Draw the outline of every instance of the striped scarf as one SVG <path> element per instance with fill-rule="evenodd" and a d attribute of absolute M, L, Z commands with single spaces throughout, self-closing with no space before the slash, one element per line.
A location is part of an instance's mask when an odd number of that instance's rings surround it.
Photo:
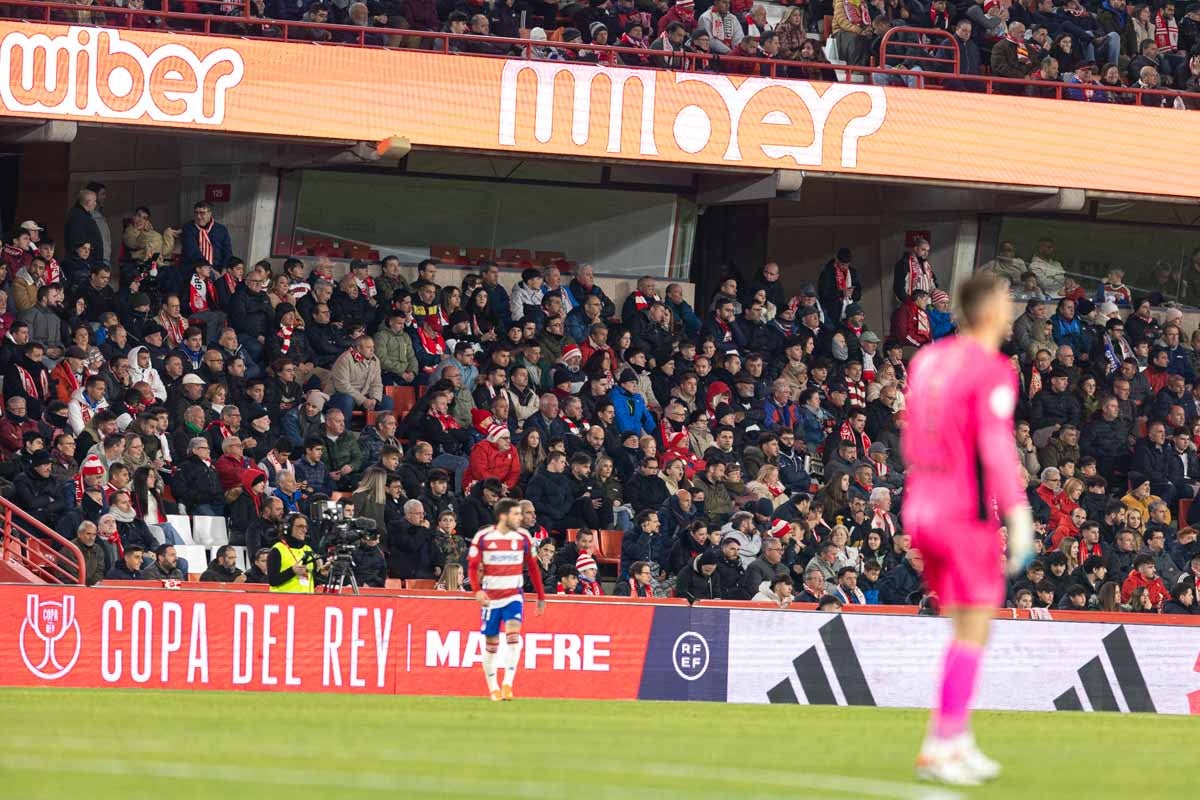
<path fill-rule="evenodd" d="M 194 273 L 189 282 L 189 307 L 196 313 L 201 313 L 209 310 L 212 290 L 212 285 L 199 275 Z"/>
<path fill-rule="evenodd" d="M 37 382 L 30 371 L 18 364 L 16 368 L 21 378 L 23 390 L 26 395 L 34 399 L 42 400 L 48 397 L 49 393 L 49 386 L 47 373 L 43 370 L 38 373 L 38 378 Z"/>
<path fill-rule="evenodd" d="M 1012 43 L 1015 47 L 1018 60 L 1026 62 L 1030 61 L 1029 51 L 1024 42 L 1015 38 L 1010 34 L 1005 34 L 1004 39 Z"/>
<path fill-rule="evenodd" d="M 286 355 L 290 351 L 291 343 L 291 339 L 294 329 L 293 327 L 280 326 L 278 337 L 280 341 L 280 351 L 281 355 Z"/>
<path fill-rule="evenodd" d="M 931 269 L 926 261 L 918 258 L 911 253 L 908 259 L 908 274 L 905 287 L 907 295 L 911 296 L 914 291 L 921 290 L 931 293 L 936 288 Z M 1019 52 L 1024 50 L 1028 61 L 1028 54 L 1023 45 L 1019 46 Z"/>
<path fill-rule="evenodd" d="M 198 246 L 201 256 L 205 262 L 211 265 L 213 262 L 213 247 L 210 234 L 215 224 L 215 220 L 210 220 L 209 224 L 204 227 L 197 225 L 198 242 Z"/>
<path fill-rule="evenodd" d="M 163 311 L 155 320 L 166 330 L 167 336 L 167 342 L 172 346 L 177 346 L 182 342 L 184 333 L 186 328 L 183 316 L 176 319 L 171 318 Z"/>

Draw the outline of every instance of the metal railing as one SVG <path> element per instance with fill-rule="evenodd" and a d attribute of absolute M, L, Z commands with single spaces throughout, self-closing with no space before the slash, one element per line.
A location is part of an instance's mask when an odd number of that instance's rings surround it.
<path fill-rule="evenodd" d="M 22 569 L 43 583 L 56 584 L 83 585 L 86 579 L 86 569 L 83 555 L 76 545 L 6 499 L 0 496 L 0 523 L 3 527 L 0 533 L 0 552 L 5 562 Z"/>
<path fill-rule="evenodd" d="M 601 57 L 601 65 L 611 61 L 625 67 L 732 73 L 773 78 L 836 81 L 840 73 L 854 82 L 904 86 L 909 82 L 922 88 L 1080 100 L 1169 107 L 1180 97 L 1192 108 L 1200 108 L 1200 93 L 1115 86 L 959 74 L 959 52 L 953 36 L 940 29 L 908 27 L 891 28 L 883 38 L 880 66 L 872 67 L 690 51 L 672 51 L 468 34 L 276 19 L 254 14 L 254 0 L 191 0 L 198 7 L 230 10 L 226 13 L 149 10 L 40 0 L 8 0 L 2 18 L 75 25 L 91 25 L 140 30 L 162 30 L 208 35 L 391 49 L 401 48 L 499 58 L 538 58 L 535 49 L 557 54 L 574 53 L 566 60 L 587 61 L 594 55 Z M 950 45 L 896 40 L 899 36 L 949 38 Z M 953 47 L 953 58 L 916 53 L 912 50 L 944 50 Z M 930 68 L 887 67 L 889 60 L 915 65 L 932 64 Z M 909 52 L 888 49 L 893 46 Z"/>

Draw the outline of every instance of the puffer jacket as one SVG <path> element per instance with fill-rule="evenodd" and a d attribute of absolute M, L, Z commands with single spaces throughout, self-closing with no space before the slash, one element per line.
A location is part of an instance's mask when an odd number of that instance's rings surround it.
<path fill-rule="evenodd" d="M 469 464 L 463 478 L 464 485 L 486 478 L 495 478 L 502 481 L 509 489 L 515 488 L 520 476 L 520 464 L 516 448 L 511 446 L 506 451 L 502 451 L 490 441 L 483 440 L 471 449 Z"/>
<path fill-rule="evenodd" d="M 542 465 L 528 483 L 525 497 L 534 504 L 538 519 L 549 530 L 561 530 L 561 521 L 573 504 L 573 496 L 565 473 L 551 473 Z"/>
<path fill-rule="evenodd" d="M 336 470 L 346 465 L 350 465 L 352 474 L 363 470 L 363 453 L 356 434 L 345 430 L 335 441 L 326 436 L 322 437 L 324 448 L 323 460 L 330 471 Z"/>
<path fill-rule="evenodd" d="M 532 289 L 526 286 L 523 281 L 517 283 L 514 287 L 510 297 L 510 312 L 512 321 L 519 321 L 524 319 L 526 306 L 535 306 L 540 308 L 543 296 L 540 289 Z"/>
<path fill-rule="evenodd" d="M 395 332 L 385 326 L 380 329 L 374 336 L 377 358 L 383 371 L 399 376 L 405 372 L 410 372 L 415 375 L 419 372 L 419 368 L 411 338 L 405 331 Z"/>

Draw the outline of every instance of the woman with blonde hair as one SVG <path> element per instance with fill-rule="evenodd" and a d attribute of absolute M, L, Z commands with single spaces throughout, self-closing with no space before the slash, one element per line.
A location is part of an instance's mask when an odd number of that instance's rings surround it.
<path fill-rule="evenodd" d="M 1077 478 L 1068 478 L 1064 484 L 1062 490 L 1054 499 L 1051 508 L 1049 527 L 1055 529 L 1061 526 L 1065 520 L 1069 520 L 1074 510 L 1079 507 L 1079 500 L 1085 491 L 1085 485 L 1083 481 Z"/>
<path fill-rule="evenodd" d="M 760 499 L 769 499 L 776 509 L 789 501 L 789 495 L 780 480 L 778 466 L 770 464 L 763 464 L 754 479 L 746 484 L 746 491 Z"/>
<path fill-rule="evenodd" d="M 368 517 L 376 521 L 376 530 L 382 535 L 386 528 L 385 521 L 385 509 L 387 498 L 387 472 L 382 466 L 371 466 L 365 470 L 351 497 L 352 502 L 358 516 Z"/>
<path fill-rule="evenodd" d="M 435 590 L 444 591 L 464 591 L 464 586 L 463 579 L 464 575 L 462 566 L 457 563 L 448 563 L 445 566 L 441 577 L 435 586 Z"/>

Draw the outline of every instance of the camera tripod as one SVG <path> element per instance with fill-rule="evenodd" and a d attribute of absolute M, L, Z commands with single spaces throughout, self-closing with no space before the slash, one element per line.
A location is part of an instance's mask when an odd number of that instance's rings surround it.
<path fill-rule="evenodd" d="M 323 593 L 330 594 L 341 594 L 348 585 L 351 594 L 360 595 L 359 586 L 354 573 L 354 562 L 351 552 L 343 552 L 340 548 L 331 561 L 328 580 L 324 587 Z"/>

